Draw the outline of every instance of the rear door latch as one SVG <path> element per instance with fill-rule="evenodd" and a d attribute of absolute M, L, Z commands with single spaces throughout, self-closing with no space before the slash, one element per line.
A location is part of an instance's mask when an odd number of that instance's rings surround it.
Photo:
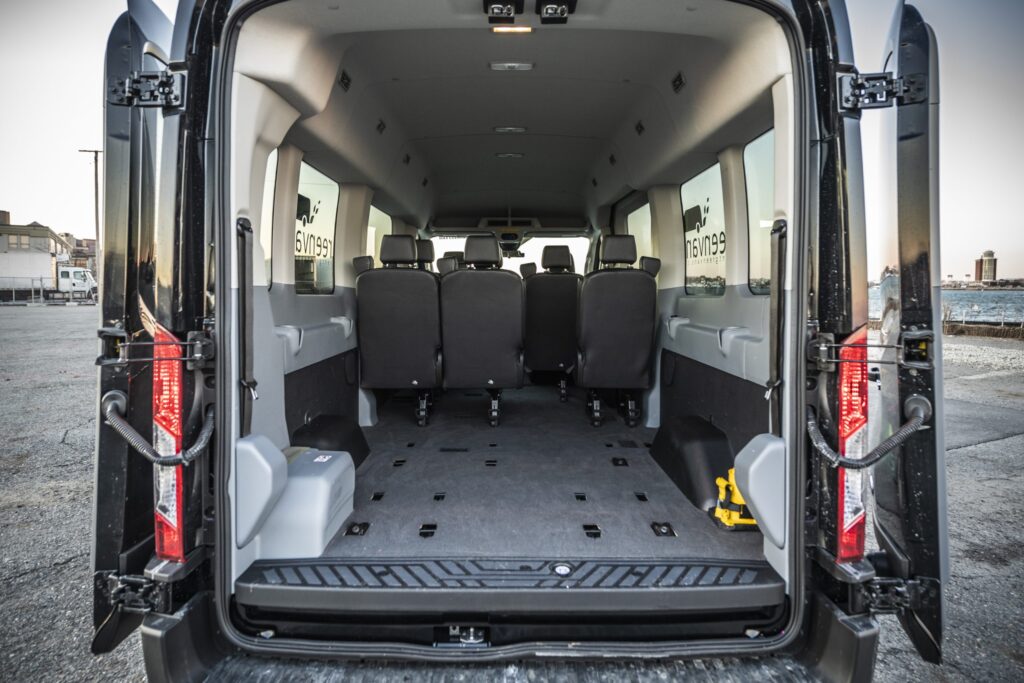
<path fill-rule="evenodd" d="M 939 581 L 930 578 L 918 577 L 907 579 L 891 577 L 879 577 L 865 583 L 857 585 L 855 596 L 860 611 L 865 609 L 874 614 L 895 614 L 904 610 L 916 610 L 939 599 Z"/>
<path fill-rule="evenodd" d="M 839 74 L 838 79 L 840 109 L 844 111 L 855 111 L 922 102 L 927 98 L 926 80 L 924 75 L 911 75 L 895 78 L 892 73 L 882 72 L 880 73 L 867 73 Z"/>
<path fill-rule="evenodd" d="M 179 108 L 184 105 L 186 77 L 184 72 L 164 71 L 133 71 L 128 77 L 114 82 L 110 89 L 111 104 L 135 107 Z"/>
<path fill-rule="evenodd" d="M 97 580 L 102 582 L 101 590 L 107 594 L 111 607 L 120 607 L 124 612 L 147 613 L 152 611 L 161 612 L 167 612 L 170 604 L 169 584 L 160 583 L 146 577 L 138 575 L 121 575 L 112 572 L 97 576 Z"/>

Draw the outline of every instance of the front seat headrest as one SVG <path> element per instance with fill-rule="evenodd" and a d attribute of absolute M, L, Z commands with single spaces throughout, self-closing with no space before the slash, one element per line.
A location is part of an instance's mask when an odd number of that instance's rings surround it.
<path fill-rule="evenodd" d="M 374 260 L 372 256 L 366 255 L 364 256 L 358 256 L 353 258 L 352 261 L 353 266 L 357 275 L 374 268 Z"/>
<path fill-rule="evenodd" d="M 501 267 L 501 255 L 497 239 L 491 235 L 473 235 L 466 238 L 465 246 L 465 262 L 477 268 Z"/>
<path fill-rule="evenodd" d="M 632 265 L 636 260 L 637 256 L 636 251 L 635 238 L 631 235 L 608 235 L 603 238 L 601 246 L 601 253 L 600 260 L 602 264 L 623 264 Z"/>
<path fill-rule="evenodd" d="M 448 251 L 443 254 L 443 258 L 452 258 L 456 260 L 457 266 L 459 268 L 463 267 L 465 263 L 464 256 L 464 252 L 460 251 Z"/>
<path fill-rule="evenodd" d="M 416 259 L 419 265 L 423 268 L 434 262 L 435 258 L 434 246 L 432 241 L 427 239 L 416 239 Z"/>
<path fill-rule="evenodd" d="M 530 262 L 520 264 L 519 268 L 521 276 L 525 279 L 525 278 L 537 274 L 537 264 Z"/>
<path fill-rule="evenodd" d="M 387 235 L 382 238 L 380 253 L 380 261 L 387 266 L 416 264 L 416 246 L 415 239 L 409 235 Z"/>
<path fill-rule="evenodd" d="M 661 267 L 661 260 L 655 257 L 641 256 L 639 264 L 640 268 L 653 276 L 657 276 Z"/>
<path fill-rule="evenodd" d="M 563 272 L 572 268 L 572 256 L 568 246 L 562 245 L 550 245 L 543 248 L 542 256 L 542 267 L 546 270 L 553 272 Z"/>
<path fill-rule="evenodd" d="M 437 260 L 437 270 L 441 276 L 458 269 L 458 260 L 454 257 L 443 257 Z"/>

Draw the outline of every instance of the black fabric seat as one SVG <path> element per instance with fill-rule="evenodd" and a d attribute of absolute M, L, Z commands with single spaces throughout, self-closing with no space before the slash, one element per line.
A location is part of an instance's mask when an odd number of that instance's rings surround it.
<path fill-rule="evenodd" d="M 660 271 L 661 265 L 661 260 L 655 257 L 641 256 L 639 262 L 640 269 L 641 269 L 656 277 Z"/>
<path fill-rule="evenodd" d="M 458 261 L 453 257 L 443 257 L 437 260 L 437 271 L 440 277 L 458 269 Z"/>
<path fill-rule="evenodd" d="M 526 298 L 526 323 L 525 360 L 527 369 L 532 372 L 550 372 L 571 373 L 577 358 L 577 314 L 581 277 L 571 270 L 572 256 L 568 246 L 552 245 L 543 248 L 542 265 L 545 271 L 524 279 Z M 566 400 L 566 377 L 561 377 L 560 384 L 562 401 Z"/>
<path fill-rule="evenodd" d="M 374 267 L 374 260 L 372 256 L 366 255 L 352 258 L 352 263 L 357 276 L 362 273 L 368 270 L 372 270 Z"/>
<path fill-rule="evenodd" d="M 490 389 L 492 400 L 490 419 L 493 426 L 498 422 L 498 401 L 501 389 L 521 386 L 523 378 L 523 346 L 524 300 L 523 282 L 518 274 L 500 269 L 501 258 L 497 240 L 492 236 L 479 235 L 467 237 L 465 249 L 467 269 L 450 272 L 441 278 L 442 336 L 445 350 L 444 385 L 448 388 Z"/>
<path fill-rule="evenodd" d="M 454 258 L 456 261 L 457 269 L 464 269 L 466 266 L 464 251 L 448 251 L 443 254 L 443 258 Z"/>
<path fill-rule="evenodd" d="M 435 255 L 433 241 L 426 239 L 416 239 L 416 257 L 417 265 L 420 270 L 433 271 L 433 263 L 435 259 Z"/>
<path fill-rule="evenodd" d="M 362 272 L 356 277 L 357 327 L 361 365 L 361 385 L 366 388 L 383 389 L 411 389 L 419 391 L 420 399 L 417 409 L 417 418 L 425 425 L 427 390 L 441 386 L 441 337 L 438 278 L 434 274 L 416 269 L 416 247 L 414 237 L 405 235 L 387 235 L 382 240 L 380 257 L 383 267 Z"/>
<path fill-rule="evenodd" d="M 651 361 L 657 317 L 657 286 L 654 278 L 649 271 L 630 267 L 636 260 L 636 249 L 633 235 L 613 235 L 603 238 L 600 259 L 602 268 L 587 275 L 583 280 L 580 291 L 576 380 L 578 384 L 589 389 L 645 390 L 651 386 Z M 627 423 L 635 424 L 639 415 L 635 397 L 628 395 Z M 591 409 L 593 422 L 600 424 L 600 404 L 596 394 L 591 391 Z"/>

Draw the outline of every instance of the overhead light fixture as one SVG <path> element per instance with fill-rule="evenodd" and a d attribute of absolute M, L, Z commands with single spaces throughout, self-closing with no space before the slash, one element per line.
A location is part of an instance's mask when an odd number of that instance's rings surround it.
<path fill-rule="evenodd" d="M 515 19 L 515 15 L 523 12 L 525 0 L 483 0 L 483 10 L 488 17 L 488 22 L 494 24 L 509 24 L 513 23 Z"/>
<path fill-rule="evenodd" d="M 523 158 L 524 155 L 522 153 L 512 152 L 501 152 L 494 155 L 500 159 L 518 159 Z"/>
<path fill-rule="evenodd" d="M 574 13 L 576 9 L 577 0 L 537 0 L 536 7 L 536 12 L 540 17 L 542 24 L 563 24 L 567 23 L 569 15 Z"/>
<path fill-rule="evenodd" d="M 494 127 L 494 133 L 505 134 L 519 134 L 527 132 L 527 127 L 516 126 L 498 126 Z"/>
<path fill-rule="evenodd" d="M 534 65 L 532 62 L 520 62 L 504 61 L 502 62 L 490 62 L 489 66 L 492 71 L 529 71 L 533 69 Z"/>
<path fill-rule="evenodd" d="M 528 26 L 501 25 L 492 27 L 492 32 L 496 34 L 527 34 L 532 33 L 532 27 Z"/>

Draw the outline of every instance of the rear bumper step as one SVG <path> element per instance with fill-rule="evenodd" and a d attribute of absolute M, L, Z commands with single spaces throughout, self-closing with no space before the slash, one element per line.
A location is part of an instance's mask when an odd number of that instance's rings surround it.
<path fill-rule="evenodd" d="M 784 582 L 764 561 L 666 560 L 422 559 L 333 559 L 293 560 L 256 562 L 236 581 L 236 598 L 240 604 L 259 608 L 354 614 L 440 612 L 535 614 L 558 612 L 602 614 L 670 614 L 754 609 L 779 605 L 784 601 Z"/>

